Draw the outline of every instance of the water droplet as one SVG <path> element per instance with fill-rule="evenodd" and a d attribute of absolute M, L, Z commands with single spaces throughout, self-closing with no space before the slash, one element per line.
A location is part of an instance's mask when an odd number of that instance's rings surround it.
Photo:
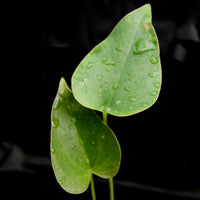
<path fill-rule="evenodd" d="M 73 125 L 71 123 L 68 127 L 68 129 L 72 129 L 73 127 Z"/>
<path fill-rule="evenodd" d="M 150 104 L 144 103 L 141 105 L 145 108 L 147 108 L 149 105 Z"/>
<path fill-rule="evenodd" d="M 111 108 L 110 107 L 106 107 L 106 111 L 107 113 L 111 111 Z"/>
<path fill-rule="evenodd" d="M 91 56 L 93 54 L 101 53 L 99 52 L 103 51 L 103 48 L 101 46 L 97 46 L 99 47 L 95 47 L 91 52 Z"/>
<path fill-rule="evenodd" d="M 59 91 L 59 96 L 62 97 L 63 97 L 65 92 L 64 88 L 61 88 Z"/>
<path fill-rule="evenodd" d="M 156 48 L 153 42 L 151 41 L 147 41 L 143 39 L 140 39 L 136 41 L 133 48 L 133 52 L 135 55 L 139 55 L 144 53 L 148 51 L 154 50 Z"/>
<path fill-rule="evenodd" d="M 51 147 L 51 153 L 55 153 L 55 149 Z"/>
<path fill-rule="evenodd" d="M 150 92 L 149 95 L 154 96 L 156 96 L 158 92 L 159 91 L 154 90 Z"/>
<path fill-rule="evenodd" d="M 81 82 L 80 86 L 82 91 L 85 93 L 87 93 L 87 87 L 85 83 L 86 82 Z"/>
<path fill-rule="evenodd" d="M 135 80 L 134 83 L 134 84 L 138 84 L 139 82 L 139 80 Z"/>
<path fill-rule="evenodd" d="M 101 75 L 97 75 L 98 80 L 101 80 L 102 78 L 102 76 Z"/>
<path fill-rule="evenodd" d="M 93 67 L 94 63 L 92 62 L 88 62 L 87 66 L 86 64 L 86 69 L 91 69 L 89 68 Z"/>
<path fill-rule="evenodd" d="M 59 178 L 57 179 L 60 185 L 63 185 L 63 181 L 62 178 Z"/>
<path fill-rule="evenodd" d="M 78 76 L 74 76 L 74 79 L 79 82 L 83 82 L 85 80 L 83 78 Z"/>
<path fill-rule="evenodd" d="M 71 105 L 70 107 L 68 104 L 67 109 L 71 109 Z"/>
<path fill-rule="evenodd" d="M 72 144 L 71 147 L 71 149 L 74 149 L 75 147 L 76 146 Z"/>
<path fill-rule="evenodd" d="M 155 82 L 153 83 L 156 88 L 160 88 L 160 82 Z"/>
<path fill-rule="evenodd" d="M 102 88 L 100 86 L 98 90 L 101 94 L 102 92 Z"/>
<path fill-rule="evenodd" d="M 88 157 L 86 160 L 87 165 L 88 164 L 90 163 Z"/>
<path fill-rule="evenodd" d="M 78 82 L 75 84 L 79 85 L 80 89 L 80 91 L 82 91 L 86 93 L 87 93 L 87 87 L 85 82 L 83 78 L 78 76 L 75 76 L 74 79 Z"/>
<path fill-rule="evenodd" d="M 121 100 L 117 100 L 115 103 L 118 105 L 119 104 L 121 104 Z"/>
<path fill-rule="evenodd" d="M 53 106 L 55 110 L 59 108 L 61 104 L 61 102 L 60 98 L 57 97 L 55 100 L 54 105 L 55 106 Z"/>
<path fill-rule="evenodd" d="M 106 109 L 105 108 L 104 106 L 101 106 L 99 110 L 102 112 Z"/>
<path fill-rule="evenodd" d="M 74 125 L 76 123 L 76 119 L 74 118 L 72 118 L 71 121 Z"/>
<path fill-rule="evenodd" d="M 94 145 L 95 143 L 95 141 L 90 142 Z"/>
<path fill-rule="evenodd" d="M 114 61 L 105 59 L 106 60 L 102 60 L 103 64 L 108 65 L 112 65 L 112 66 L 116 65 Z"/>
<path fill-rule="evenodd" d="M 130 78 L 127 80 L 131 82 L 133 80 Z"/>
<path fill-rule="evenodd" d="M 117 86 L 118 85 L 114 85 L 113 88 L 114 92 L 116 90 Z"/>
<path fill-rule="evenodd" d="M 55 129 L 59 124 L 58 119 L 54 117 L 52 119 L 52 125 Z"/>
<path fill-rule="evenodd" d="M 158 59 L 155 55 L 151 55 L 150 58 L 149 58 L 151 63 L 154 64 L 158 63 Z"/>
<path fill-rule="evenodd" d="M 131 106 L 129 106 L 129 109 L 132 110 L 134 108 Z"/>
<path fill-rule="evenodd" d="M 128 86 L 124 88 L 125 91 L 130 92 L 132 88 L 129 86 Z"/>
<path fill-rule="evenodd" d="M 135 102 L 136 101 L 136 97 L 134 96 L 130 96 L 129 99 L 130 102 Z"/>
<path fill-rule="evenodd" d="M 154 71 L 149 73 L 148 72 L 148 76 L 151 78 L 153 78 L 159 74 L 159 72 Z"/>
<path fill-rule="evenodd" d="M 101 138 L 103 141 L 105 139 L 105 135 L 102 135 Z"/>
<path fill-rule="evenodd" d="M 119 44 L 115 46 L 115 50 L 121 52 L 123 51 L 123 47 L 122 49 Z"/>
<path fill-rule="evenodd" d="M 110 70 L 111 72 L 111 68 L 109 67 L 107 67 L 106 70 L 107 71 L 109 72 Z"/>

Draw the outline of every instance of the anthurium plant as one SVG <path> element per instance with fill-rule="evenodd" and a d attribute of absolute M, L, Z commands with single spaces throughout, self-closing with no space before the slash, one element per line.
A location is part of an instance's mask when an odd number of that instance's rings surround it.
<path fill-rule="evenodd" d="M 83 193 L 90 185 L 93 200 L 96 199 L 93 175 L 109 180 L 110 194 L 110 199 L 114 200 L 114 191 L 113 178 L 117 173 L 119 169 L 121 160 L 121 152 L 119 143 L 114 133 L 107 124 L 107 118 L 108 114 L 116 116 L 127 116 L 135 114 L 148 108 L 157 101 L 161 86 L 161 67 L 159 53 L 159 43 L 154 29 L 152 25 L 151 14 L 151 6 L 147 4 L 126 15 L 115 27 L 108 37 L 90 51 L 77 67 L 72 77 L 72 91 L 63 78 L 61 78 L 57 94 L 53 104 L 51 118 L 52 125 L 51 132 L 51 158 L 54 172 L 57 180 L 63 189 L 70 193 L 75 194 Z M 95 110 L 102 112 L 102 119 L 96 114 Z"/>

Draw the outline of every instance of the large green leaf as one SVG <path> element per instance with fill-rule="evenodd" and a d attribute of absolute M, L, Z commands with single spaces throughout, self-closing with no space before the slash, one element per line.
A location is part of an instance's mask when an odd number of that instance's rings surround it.
<path fill-rule="evenodd" d="M 159 55 L 159 45 L 151 20 L 151 8 L 149 3 L 125 16 L 116 26 L 109 36 L 102 42 L 98 45 L 84 58 L 75 71 L 72 77 L 72 88 L 74 96 L 77 100 L 80 103 L 86 107 L 114 115 L 119 116 L 127 116 L 141 111 L 148 108 L 155 102 L 158 97 L 161 85 L 161 67 Z"/>
<path fill-rule="evenodd" d="M 92 174 L 95 174 L 103 178 L 110 178 L 117 174 L 120 165 L 121 157 L 120 147 L 114 134 L 110 128 L 102 122 L 102 121 L 95 112 L 79 104 L 74 98 L 63 77 L 60 82 L 58 92 L 53 104 L 51 119 L 52 120 L 51 139 L 51 156 L 53 167 L 57 180 L 64 189 L 70 193 L 81 193 L 85 191 L 89 184 Z"/>

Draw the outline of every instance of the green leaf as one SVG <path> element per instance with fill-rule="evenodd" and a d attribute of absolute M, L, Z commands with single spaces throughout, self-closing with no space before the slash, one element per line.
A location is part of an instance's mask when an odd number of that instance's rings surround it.
<path fill-rule="evenodd" d="M 158 97 L 161 85 L 161 67 L 159 55 L 159 45 L 151 20 L 151 8 L 149 3 L 125 16 L 116 26 L 107 38 L 99 44 L 84 58 L 75 71 L 72 77 L 72 88 L 74 96 L 77 100 L 80 103 L 86 107 L 114 115 L 119 116 L 125 116 L 134 114 L 146 109 L 154 103 Z"/>
<path fill-rule="evenodd" d="M 60 82 L 58 92 L 53 104 L 51 119 L 52 120 L 51 139 L 51 156 L 53 168 L 57 179 L 63 189 L 71 193 L 81 193 L 85 191 L 89 184 L 92 173 L 103 178 L 110 178 L 116 175 L 120 165 L 121 157 L 120 146 L 112 130 L 106 125 L 105 125 L 95 112 L 79 104 L 74 98 L 63 77 Z"/>

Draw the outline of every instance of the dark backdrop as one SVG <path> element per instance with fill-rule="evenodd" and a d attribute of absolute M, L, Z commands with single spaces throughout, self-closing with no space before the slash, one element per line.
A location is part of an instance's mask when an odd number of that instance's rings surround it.
<path fill-rule="evenodd" d="M 50 142 L 50 118 L 51 108 L 61 76 L 65 78 L 70 86 L 71 75 L 79 63 L 88 52 L 108 35 L 119 20 L 127 13 L 147 3 L 152 3 L 153 23 L 160 43 L 163 78 L 161 94 L 157 102 L 148 110 L 134 116 L 120 118 L 109 116 L 108 123 L 117 135 L 122 149 L 122 163 L 119 173 L 114 180 L 124 180 L 172 190 L 189 191 L 196 191 L 200 189 L 199 129 L 198 125 L 199 91 L 199 42 L 200 35 L 199 22 L 200 1 L 196 0 L 184 1 L 156 1 L 134 0 L 71 0 L 55 1 L 41 0 L 20 4 L 10 5 L 4 17 L 5 24 L 8 58 L 3 68 L 2 77 L 6 89 L 2 93 L 2 97 L 8 106 L 1 105 L 5 112 L 0 141 L 0 185 L 3 192 L 10 197 L 19 196 L 25 196 L 26 191 L 35 197 L 49 197 L 57 195 L 69 199 L 84 198 L 84 195 L 76 196 L 69 195 L 60 188 L 56 181 L 51 167 L 49 146 Z M 142 195 L 137 190 L 136 184 L 135 194 Z M 97 180 L 101 186 L 101 181 Z"/>

